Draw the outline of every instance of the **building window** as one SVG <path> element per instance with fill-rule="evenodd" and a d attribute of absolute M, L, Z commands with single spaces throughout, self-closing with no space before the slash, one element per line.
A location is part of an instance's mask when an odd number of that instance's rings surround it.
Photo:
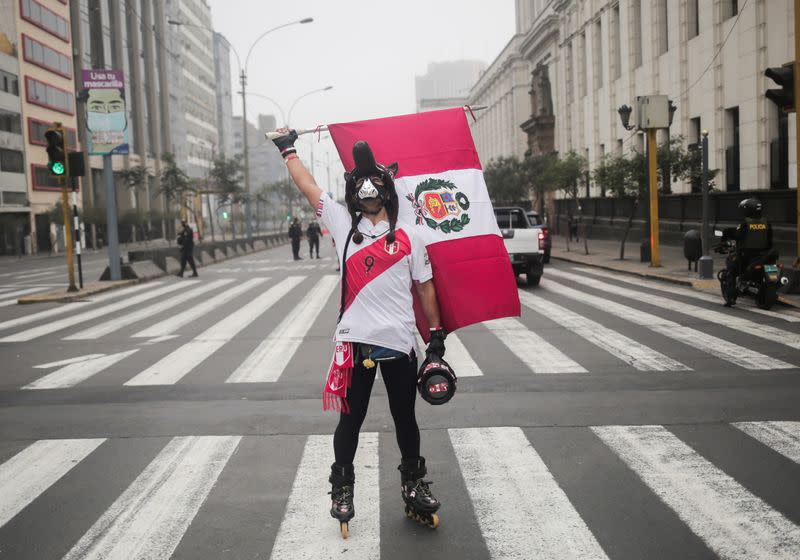
<path fill-rule="evenodd" d="M 24 173 L 24 159 L 22 151 L 6 149 L 0 148 L 0 171 L 8 173 Z"/>
<path fill-rule="evenodd" d="M 738 15 L 738 0 L 723 0 L 722 4 L 723 16 L 723 20 L 728 18 L 733 17 Z"/>
<path fill-rule="evenodd" d="M 27 76 L 26 77 L 26 99 L 30 103 L 71 115 L 74 115 L 74 102 L 73 95 L 69 92 L 55 87 Z"/>
<path fill-rule="evenodd" d="M 700 143 L 702 139 L 701 134 L 701 117 L 690 118 L 690 125 L 689 130 L 690 134 L 689 139 L 690 143 Z"/>
<path fill-rule="evenodd" d="M 19 85 L 18 76 L 2 70 L 0 70 L 0 91 L 14 95 L 19 97 Z"/>
<path fill-rule="evenodd" d="M 740 169 L 739 164 L 740 158 L 739 129 L 739 107 L 734 107 L 725 110 L 725 131 L 726 147 L 725 151 L 726 187 L 726 191 L 740 191 Z"/>
<path fill-rule="evenodd" d="M 604 160 L 606 155 L 605 144 L 600 144 L 599 149 L 599 155 L 598 162 L 602 162 Z M 601 184 L 601 189 L 600 196 L 602 197 L 606 197 L 606 196 L 605 183 Z"/>
<path fill-rule="evenodd" d="M 612 26 L 611 30 L 613 35 L 612 39 L 613 43 L 612 60 L 612 79 L 618 79 L 621 75 L 621 39 L 620 12 L 619 5 L 616 5 L 612 11 Z"/>
<path fill-rule="evenodd" d="M 619 138 L 616 142 L 616 150 L 615 155 L 619 157 L 623 156 L 623 147 L 624 143 L 623 139 Z"/>
<path fill-rule="evenodd" d="M 574 63 L 573 65 L 574 57 L 574 51 L 572 41 L 567 45 L 566 64 L 566 86 L 567 102 L 570 103 L 574 101 Z"/>
<path fill-rule="evenodd" d="M 669 48 L 668 31 L 668 15 L 667 0 L 658 0 L 657 5 L 658 31 L 659 54 L 663 54 L 667 52 Z"/>
<path fill-rule="evenodd" d="M 641 0 L 633 0 L 631 5 L 630 32 L 632 67 L 637 69 L 642 63 L 642 21 Z"/>
<path fill-rule="evenodd" d="M 52 126 L 51 122 L 37 120 L 29 117 L 27 120 L 28 124 L 28 128 L 29 144 L 36 145 L 46 146 L 47 144 L 44 134 L 45 134 L 46 130 Z M 77 149 L 77 135 L 75 129 L 66 128 L 68 148 L 71 150 Z"/>
<path fill-rule="evenodd" d="M 18 113 L 2 109 L 0 109 L 0 131 L 16 134 L 22 134 L 21 125 L 21 115 Z"/>
<path fill-rule="evenodd" d="M 49 169 L 45 165 L 31 164 L 31 174 L 33 186 L 33 190 L 54 191 L 60 191 L 62 187 L 61 179 L 51 176 Z"/>
<path fill-rule="evenodd" d="M 20 0 L 21 15 L 23 19 L 67 42 L 70 42 L 70 30 L 68 21 L 34 0 Z"/>
<path fill-rule="evenodd" d="M 789 145 L 788 114 L 778 108 L 773 104 L 769 116 L 769 121 L 772 126 L 769 148 L 770 184 L 770 189 L 787 189 L 789 185 Z"/>
<path fill-rule="evenodd" d="M 580 37 L 580 46 L 581 46 L 579 54 L 580 64 L 580 74 L 579 78 L 580 96 L 582 97 L 587 94 L 587 66 L 586 61 L 589 54 L 588 51 L 588 45 L 586 35 L 584 32 Z"/>
<path fill-rule="evenodd" d="M 697 36 L 699 33 L 699 0 L 688 0 L 687 5 L 687 15 L 688 37 L 690 39 Z"/>
<path fill-rule="evenodd" d="M 602 36 L 602 26 L 601 21 L 599 18 L 593 27 L 593 50 L 592 54 L 593 60 L 593 71 L 595 79 L 595 89 L 598 89 L 602 87 L 604 82 L 602 56 L 602 44 L 601 40 Z"/>
<path fill-rule="evenodd" d="M 72 78 L 72 67 L 70 59 L 63 54 L 23 34 L 23 56 L 26 61 L 49 70 L 67 78 Z"/>

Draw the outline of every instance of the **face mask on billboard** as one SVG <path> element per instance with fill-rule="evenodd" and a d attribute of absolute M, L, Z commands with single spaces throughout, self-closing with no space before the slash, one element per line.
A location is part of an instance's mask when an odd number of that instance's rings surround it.
<path fill-rule="evenodd" d="M 107 112 L 99 112 L 87 111 L 87 126 L 89 130 L 97 132 L 104 131 L 124 131 L 127 126 L 126 114 L 122 111 L 106 113 Z"/>

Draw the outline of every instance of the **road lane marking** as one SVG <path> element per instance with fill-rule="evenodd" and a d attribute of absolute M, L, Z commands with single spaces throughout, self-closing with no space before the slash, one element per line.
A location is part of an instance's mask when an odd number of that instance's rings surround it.
<path fill-rule="evenodd" d="M 592 428 L 593 432 L 626 463 L 659 498 L 666 504 L 721 558 L 749 560 L 794 560 L 800 557 L 800 527 L 769 506 L 662 426 L 605 426 Z"/>
<path fill-rule="evenodd" d="M 65 556 L 63 560 L 121 560 L 170 557 L 241 440 L 241 436 L 188 436 L 173 438 L 160 453 Z"/>
<path fill-rule="evenodd" d="M 258 346 L 239 366 L 225 382 L 230 383 L 274 382 L 278 380 L 300 346 L 310 327 L 314 325 L 334 289 L 338 286 L 339 280 L 337 276 L 326 275 L 316 284 L 293 310 Z"/>
<path fill-rule="evenodd" d="M 220 320 L 211 327 L 134 377 L 125 383 L 126 386 L 154 385 L 170 385 L 176 383 L 197 366 L 223 346 L 304 280 L 306 276 L 290 276 L 226 317 Z"/>
<path fill-rule="evenodd" d="M 522 304 L 564 327 L 637 369 L 641 371 L 684 371 L 692 369 L 687 366 L 618 332 L 608 328 L 592 320 L 575 313 L 568 309 L 525 291 L 520 291 L 519 296 Z"/>
<path fill-rule="evenodd" d="M 107 293 L 94 297 L 90 300 L 73 302 L 67 305 L 63 305 L 35 313 L 33 313 L 9 320 L 0 322 L 0 330 L 5 330 L 17 326 L 30 323 L 35 322 L 41 319 L 48 319 L 55 316 L 69 313 L 73 313 L 77 310 L 110 300 L 118 298 L 123 299 L 132 294 L 151 289 L 157 288 L 163 284 L 159 282 L 152 282 L 138 285 L 116 291 L 111 291 Z"/>
<path fill-rule="evenodd" d="M 354 501 L 355 516 L 350 522 L 350 538 L 343 542 L 336 520 L 327 514 L 331 504 L 329 493 L 331 486 L 328 482 L 330 460 L 333 455 L 332 436 L 312 435 L 308 437 L 288 500 L 284 515 L 269 559 L 319 560 L 345 557 L 355 559 L 376 560 L 380 559 L 380 497 L 378 445 L 379 437 L 377 433 L 360 433 L 359 448 L 354 463 L 356 478 Z"/>
<path fill-rule="evenodd" d="M 122 299 L 106 305 L 54 321 L 0 338 L 0 342 L 12 342 L 29 341 L 99 317 L 105 316 L 136 305 L 149 300 L 185 288 L 189 281 L 180 283 L 175 282 L 147 292 Z M 193 285 L 198 281 L 191 281 Z"/>
<path fill-rule="evenodd" d="M 106 355 L 70 364 L 55 371 L 22 387 L 25 390 L 56 389 L 60 389 L 72 387 L 81 382 L 112 366 L 127 357 L 139 351 L 139 349 L 127 351 Z"/>
<path fill-rule="evenodd" d="M 796 366 L 724 340 L 680 324 L 611 300 L 569 288 L 548 280 L 542 282 L 542 289 L 575 300 L 649 329 L 664 336 L 691 346 L 726 361 L 751 370 L 792 369 Z"/>
<path fill-rule="evenodd" d="M 46 291 L 47 287 L 34 287 L 36 288 L 31 288 L 0 294 L 0 307 L 12 306 L 18 304 L 18 297 L 23 295 Z"/>
<path fill-rule="evenodd" d="M 670 293 L 718 305 L 722 304 L 722 297 L 703 292 L 699 292 L 693 289 L 676 286 L 662 282 L 642 279 L 622 274 L 616 274 L 608 271 L 581 267 L 573 269 L 579 272 L 610 279 L 615 281 Z M 790 322 L 800 322 L 800 314 L 787 310 L 779 312 L 761 309 L 740 300 L 737 306 L 729 311 L 733 312 L 736 309 L 743 309 L 750 312 Z"/>
<path fill-rule="evenodd" d="M 104 442 L 104 438 L 96 439 L 76 439 L 42 440 L 37 441 L 18 453 L 0 466 L 0 528 L 4 525 L 31 502 L 40 495 Z"/>
<path fill-rule="evenodd" d="M 535 373 L 587 373 L 586 369 L 568 357 L 554 346 L 529 329 L 519 319 L 507 318 L 486 321 L 484 325 L 515 355 L 529 368 Z"/>
<path fill-rule="evenodd" d="M 98 353 L 96 354 L 89 354 L 66 359 L 33 366 L 33 368 L 38 369 L 49 369 L 55 367 L 67 365 L 79 362 L 84 362 L 96 358 L 101 357 L 106 355 L 102 353 Z"/>
<path fill-rule="evenodd" d="M 202 284 L 195 288 L 145 307 L 138 310 L 93 326 L 63 338 L 63 340 L 95 340 L 136 322 L 149 318 L 208 292 L 215 290 L 234 281 L 234 279 L 220 279 L 206 284 Z"/>
<path fill-rule="evenodd" d="M 185 311 L 160 321 L 149 327 L 132 335 L 135 338 L 141 338 L 160 337 L 173 334 L 179 329 L 228 302 L 247 291 L 268 281 L 269 277 L 251 279 L 229 289 L 195 306 L 191 307 Z"/>
<path fill-rule="evenodd" d="M 446 338 L 446 354 L 445 359 L 455 372 L 457 378 L 483 376 L 483 372 L 474 360 L 465 346 L 458 336 L 454 333 L 449 333 Z M 419 333 L 415 330 L 418 357 L 420 362 L 425 359 L 425 352 L 427 347 Z"/>
<path fill-rule="evenodd" d="M 800 422 L 792 421 L 768 421 L 764 422 L 738 422 L 731 424 L 740 430 L 793 461 L 800 464 Z"/>
<path fill-rule="evenodd" d="M 620 287 L 610 283 L 592 279 L 558 270 L 552 269 L 548 273 L 553 276 L 577 282 L 582 285 L 625 297 L 644 303 L 711 322 L 723 327 L 729 328 L 776 343 L 783 344 L 796 349 L 800 349 L 800 335 L 792 332 L 777 328 L 767 324 L 757 323 L 741 317 L 707 309 L 691 304 L 645 292 Z"/>
<path fill-rule="evenodd" d="M 599 544 L 522 431 L 516 427 L 449 429 L 449 435 L 485 542 L 493 559 L 516 559 L 531 558 L 555 560 L 599 560 L 608 558 Z"/>

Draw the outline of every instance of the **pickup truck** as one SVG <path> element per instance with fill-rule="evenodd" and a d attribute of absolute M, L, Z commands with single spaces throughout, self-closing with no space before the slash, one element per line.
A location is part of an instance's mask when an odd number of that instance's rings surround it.
<path fill-rule="evenodd" d="M 540 235 L 540 229 L 532 227 L 523 208 L 516 207 L 495 207 L 494 210 L 496 219 L 503 236 L 505 246 L 510 258 L 515 275 L 525 274 L 528 285 L 533 286 L 538 285 L 543 273 L 543 259 L 544 241 Z"/>
<path fill-rule="evenodd" d="M 552 244 L 552 240 L 549 228 L 541 217 L 537 212 L 529 211 L 526 214 L 532 227 L 539 229 L 541 233 L 540 238 L 544 238 L 543 255 L 543 263 L 547 265 L 550 261 L 550 256 Z"/>

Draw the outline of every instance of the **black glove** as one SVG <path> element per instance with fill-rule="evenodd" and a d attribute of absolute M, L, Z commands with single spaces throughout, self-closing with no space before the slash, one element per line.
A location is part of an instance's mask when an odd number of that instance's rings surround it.
<path fill-rule="evenodd" d="M 444 357 L 445 351 L 445 346 L 444 341 L 448 333 L 442 328 L 430 331 L 430 340 L 426 352 L 426 359 L 430 359 L 434 357 L 440 360 Z"/>
<path fill-rule="evenodd" d="M 286 158 L 288 155 L 296 153 L 296 150 L 294 146 L 295 141 L 298 139 L 298 135 L 294 129 L 290 129 L 288 133 L 273 139 L 273 142 L 280 151 L 282 157 Z"/>

